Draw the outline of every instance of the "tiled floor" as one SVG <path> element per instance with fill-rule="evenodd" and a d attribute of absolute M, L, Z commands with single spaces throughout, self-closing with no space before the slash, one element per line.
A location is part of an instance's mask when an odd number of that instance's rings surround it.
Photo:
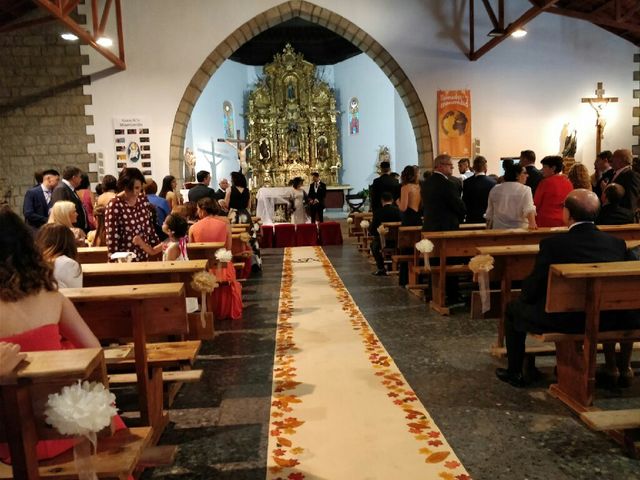
<path fill-rule="evenodd" d="M 640 478 L 640 462 L 625 457 L 617 445 L 603 434 L 591 432 L 564 407 L 545 392 L 552 378 L 551 367 L 544 369 L 548 376 L 533 388 L 518 390 L 496 380 L 492 371 L 502 363 L 487 354 L 495 334 L 495 320 L 470 320 L 463 308 L 447 318 L 431 313 L 421 300 L 395 285 L 393 278 L 371 276 L 372 266 L 350 244 L 343 247 L 326 247 L 326 252 L 356 302 L 381 340 L 474 479 L 542 479 L 546 480 L 593 479 L 631 480 Z M 245 283 L 245 318 L 241 322 L 218 322 L 216 339 L 204 344 L 197 367 L 205 370 L 203 382 L 184 386 L 170 412 L 172 422 L 161 439 L 162 443 L 180 445 L 179 453 L 174 466 L 146 472 L 144 478 L 183 479 L 264 479 L 265 472 L 272 366 L 282 253 L 277 250 L 265 250 L 263 255 L 264 272 Z M 621 400 L 598 389 L 599 405 L 640 407 L 640 380 Z M 547 359 L 541 365 L 552 365 Z"/>

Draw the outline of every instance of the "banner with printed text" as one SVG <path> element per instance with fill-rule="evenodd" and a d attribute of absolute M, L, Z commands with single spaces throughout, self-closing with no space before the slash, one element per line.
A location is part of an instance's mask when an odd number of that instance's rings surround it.
<path fill-rule="evenodd" d="M 446 153 L 454 157 L 470 157 L 472 141 L 471 132 L 471 115 L 470 90 L 452 90 L 448 91 L 438 90 L 437 94 L 438 114 L 438 153 Z"/>

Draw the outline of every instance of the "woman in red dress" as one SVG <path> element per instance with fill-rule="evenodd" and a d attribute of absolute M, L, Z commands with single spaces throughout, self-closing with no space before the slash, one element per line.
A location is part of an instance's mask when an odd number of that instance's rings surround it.
<path fill-rule="evenodd" d="M 0 310 L 2 314 L 0 325 L 0 341 L 19 345 L 22 352 L 60 350 L 67 348 L 90 348 L 100 347 L 100 343 L 76 310 L 71 301 L 58 292 L 52 269 L 37 250 L 32 236 L 29 230 L 19 217 L 7 207 L 0 207 Z M 45 440 L 37 443 L 37 455 L 40 460 L 51 458 L 73 447 L 75 440 Z M 0 443 L 0 461 L 10 463 L 10 458 L 7 445 Z M 125 428 L 119 417 L 115 417 L 116 428 Z"/>
<path fill-rule="evenodd" d="M 559 227 L 564 226 L 563 215 L 563 209 L 564 201 L 568 194 L 573 190 L 573 186 L 566 176 L 562 175 L 563 167 L 563 161 L 561 156 L 547 156 L 541 160 L 543 179 L 536 189 L 534 197 L 534 202 L 536 209 L 536 223 L 538 227 Z"/>
<path fill-rule="evenodd" d="M 200 220 L 189 229 L 189 242 L 224 242 L 226 250 L 231 250 L 232 242 L 230 224 L 216 217 L 220 212 L 220 208 L 217 202 L 210 198 L 203 198 L 198 201 L 197 213 Z M 214 315 L 216 319 L 229 318 L 239 320 L 242 316 L 242 289 L 240 284 L 237 280 L 233 262 L 228 262 L 225 269 L 213 269 L 211 273 L 215 274 L 219 282 L 225 282 L 212 292 L 212 303 L 214 307 Z"/>

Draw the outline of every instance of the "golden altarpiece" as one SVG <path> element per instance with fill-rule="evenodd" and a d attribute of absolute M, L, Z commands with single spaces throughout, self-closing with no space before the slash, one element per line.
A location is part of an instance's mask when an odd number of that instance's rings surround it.
<path fill-rule="evenodd" d="M 304 59 L 302 53 L 296 53 L 288 43 L 282 53 L 275 54 L 273 62 L 264 66 L 264 75 L 249 94 L 246 118 L 248 123 L 248 140 L 254 142 L 251 157 L 248 162 L 252 172 L 254 187 L 274 187 L 285 186 L 293 177 L 302 177 L 308 185 L 311 172 L 318 171 L 327 185 L 338 185 L 341 161 L 337 148 L 338 137 L 336 100 L 334 94 L 327 83 L 320 80 L 316 74 L 316 67 Z"/>

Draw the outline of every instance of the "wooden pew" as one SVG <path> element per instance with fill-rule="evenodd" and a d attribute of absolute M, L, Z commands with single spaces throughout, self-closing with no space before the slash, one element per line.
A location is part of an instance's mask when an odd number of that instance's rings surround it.
<path fill-rule="evenodd" d="M 383 222 L 382 224 L 388 231 L 384 238 L 385 238 L 385 247 L 383 250 L 383 259 L 391 258 L 392 267 L 390 273 L 397 273 L 397 259 L 399 256 L 398 243 L 399 229 L 401 225 L 401 222 Z M 389 247 L 390 242 L 394 246 Z"/>
<path fill-rule="evenodd" d="M 8 442 L 12 458 L 12 466 L 0 463 L 0 479 L 35 480 L 42 478 L 59 479 L 78 478 L 72 452 L 68 452 L 46 461 L 38 462 L 36 454 L 36 441 L 42 439 L 66 438 L 44 423 L 44 408 L 49 394 L 59 392 L 63 386 L 74 384 L 76 380 L 98 381 L 107 385 L 103 352 L 100 348 L 35 352 L 27 353 L 27 359 L 16 368 L 14 375 L 4 379 L 0 385 L 0 441 Z M 152 431 L 150 427 L 121 430 L 112 435 L 99 434 L 97 453 L 91 457 L 99 478 L 126 479 L 131 475 L 138 464 L 143 450 L 151 441 Z"/>
<path fill-rule="evenodd" d="M 568 228 L 541 228 L 537 230 L 521 230 L 517 229 L 503 230 L 481 230 L 433 232 L 422 232 L 422 238 L 427 238 L 434 243 L 434 251 L 429 255 L 433 258 L 439 258 L 439 265 L 431 268 L 432 299 L 430 305 L 432 309 L 444 315 L 449 315 L 449 309 L 446 304 L 445 292 L 446 278 L 448 274 L 457 274 L 470 272 L 466 264 L 459 264 L 451 265 L 448 260 L 453 257 L 470 257 L 475 255 L 478 247 L 490 246 L 523 245 L 538 244 L 542 239 L 560 232 L 566 232 Z M 640 224 L 630 224 L 629 225 L 599 226 L 600 230 L 604 231 L 624 240 L 640 240 Z M 415 277 L 415 273 L 425 273 L 424 269 L 420 264 L 422 255 L 414 249 L 414 276 L 410 275 L 410 281 L 409 288 L 411 288 L 411 282 Z"/>
<path fill-rule="evenodd" d="M 78 247 L 78 262 L 82 264 L 95 263 L 105 263 L 109 261 L 108 255 L 108 251 L 106 245 L 101 247 Z"/>
<path fill-rule="evenodd" d="M 187 253 L 190 260 L 199 260 L 204 259 L 208 260 L 207 268 L 209 269 L 214 268 L 217 262 L 215 255 L 216 251 L 225 247 L 225 242 L 194 242 L 187 244 Z"/>
<path fill-rule="evenodd" d="M 557 383 L 550 386 L 549 392 L 577 413 L 589 412 L 598 410 L 593 404 L 595 388 L 596 356 L 597 343 L 604 341 L 640 341 L 640 330 L 624 330 L 599 332 L 600 312 L 607 310 L 631 310 L 640 308 L 640 297 L 637 292 L 640 282 L 640 261 L 602 263 L 552 265 L 549 272 L 548 289 L 554 293 L 547 297 L 546 311 L 552 313 L 585 311 L 585 333 L 576 335 L 555 333 L 546 333 L 538 336 L 541 340 L 556 343 Z M 616 440 L 628 447 L 633 444 L 624 432 L 615 431 L 611 434 Z M 634 445 L 633 455 L 638 456 Z"/>
<path fill-rule="evenodd" d="M 141 418 L 144 424 L 153 426 L 153 443 L 156 443 L 168 421 L 168 417 L 163 411 L 163 368 L 172 363 L 176 366 L 180 359 L 167 356 L 156 362 L 148 355 L 149 339 L 174 335 L 182 336 L 189 333 L 185 302 L 185 289 L 183 283 L 166 283 L 162 284 L 111 286 L 59 290 L 72 301 L 85 321 L 99 340 L 110 340 L 124 338 L 133 338 L 135 366 L 138 386 Z M 199 342 L 175 342 L 177 348 L 179 344 L 186 349 L 191 348 L 191 356 L 194 360 L 200 345 Z"/>

